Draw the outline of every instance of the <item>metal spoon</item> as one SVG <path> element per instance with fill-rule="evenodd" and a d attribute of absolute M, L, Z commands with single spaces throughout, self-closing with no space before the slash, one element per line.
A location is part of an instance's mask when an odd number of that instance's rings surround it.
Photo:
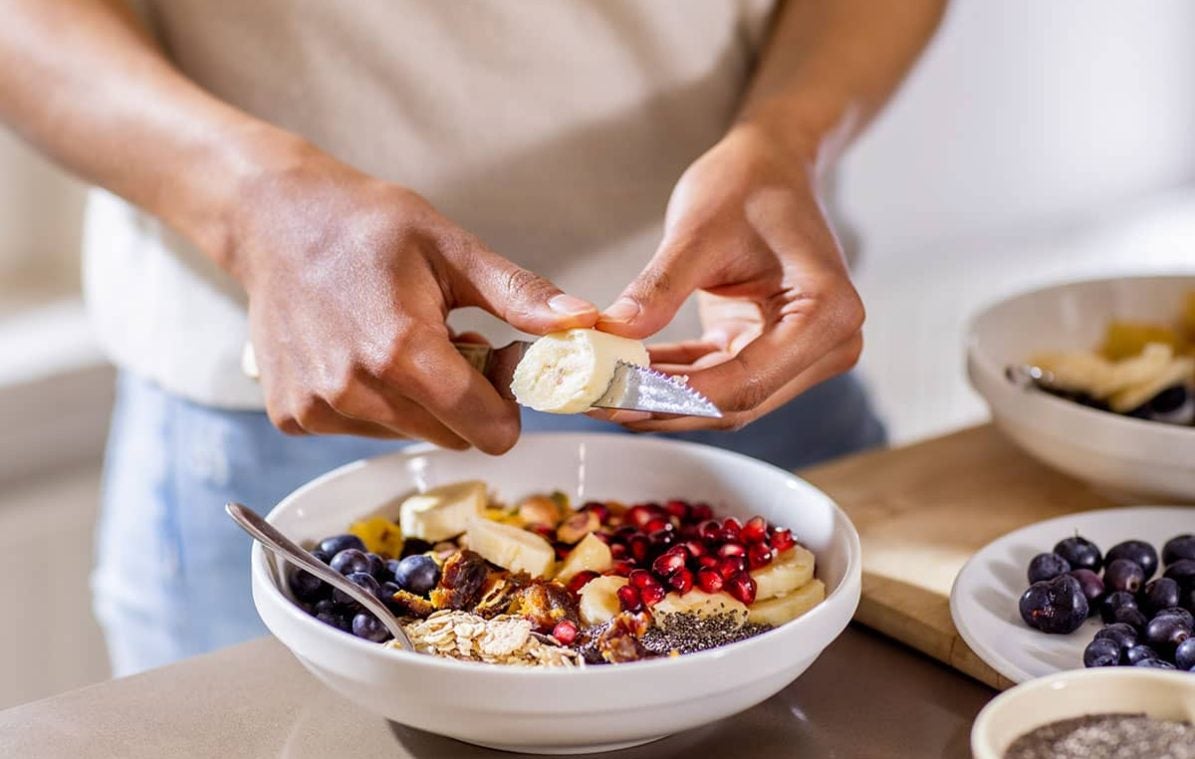
<path fill-rule="evenodd" d="M 1005 370 L 1006 378 L 1015 385 L 1022 388 L 1035 387 L 1049 391 L 1056 391 L 1055 376 L 1052 371 L 1030 364 L 1008 365 Z"/>
<path fill-rule="evenodd" d="M 413 652 L 417 651 L 399 622 L 385 605 L 371 593 L 358 586 L 311 555 L 284 535 L 253 510 L 237 502 L 229 502 L 226 506 L 226 511 L 235 522 L 252 537 L 275 554 L 315 576 L 351 597 L 377 618 L 387 629 L 404 650 Z"/>

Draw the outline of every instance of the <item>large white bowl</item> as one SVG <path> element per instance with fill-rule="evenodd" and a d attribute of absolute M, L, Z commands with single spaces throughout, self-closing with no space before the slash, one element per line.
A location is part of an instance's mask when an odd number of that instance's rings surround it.
<path fill-rule="evenodd" d="M 996 697 L 977 716 L 970 733 L 974 759 L 1002 759 L 1013 741 L 1028 732 L 1052 722 L 1089 715 L 1115 713 L 1145 714 L 1154 718 L 1195 722 L 1195 676 L 1188 673 L 1131 667 L 1111 667 L 1072 671 L 1035 679 L 1017 686 Z"/>
<path fill-rule="evenodd" d="M 504 499 L 559 489 L 580 500 L 595 498 L 632 502 L 676 497 L 709 502 L 721 513 L 742 518 L 757 514 L 791 529 L 817 556 L 817 574 L 828 586 L 825 602 L 791 623 L 741 643 L 675 659 L 591 667 L 578 671 L 515 668 L 455 661 L 391 650 L 333 629 L 309 616 L 290 600 L 276 565 L 258 545 L 252 551 L 252 589 L 258 612 L 268 627 L 318 679 L 362 707 L 403 724 L 490 747 L 540 753 L 575 753 L 635 745 L 729 716 L 766 699 L 796 679 L 845 628 L 859 603 L 861 584 L 860 544 L 856 530 L 841 510 L 823 493 L 791 474 L 753 459 L 704 446 L 627 435 L 531 434 L 502 458 L 426 447 L 345 466 L 297 490 L 269 513 L 268 520 L 294 539 L 313 540 L 342 532 L 352 519 L 393 506 L 394 499 L 416 490 L 463 479 L 483 479 Z"/>
<path fill-rule="evenodd" d="M 1091 280 L 1053 286 L 1009 298 L 985 309 L 971 323 L 967 346 L 967 364 L 970 381 L 987 402 L 997 426 L 1028 453 L 1059 470 L 1122 495 L 1159 497 L 1195 501 L 1195 427 L 1183 427 L 1141 420 L 1096 410 L 1044 393 L 1015 387 L 1003 374 L 1008 365 L 1027 362 L 1034 353 L 1045 350 L 1091 348 L 1099 344 L 1109 320 L 1124 319 L 1170 323 L 1176 321 L 1185 295 L 1195 289 L 1195 274 Z"/>

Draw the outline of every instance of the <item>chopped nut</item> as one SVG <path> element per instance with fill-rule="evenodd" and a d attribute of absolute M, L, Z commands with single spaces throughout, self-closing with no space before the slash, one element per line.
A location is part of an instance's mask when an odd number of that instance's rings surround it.
<path fill-rule="evenodd" d="M 573 545 L 583 539 L 586 535 L 599 529 L 600 525 L 600 520 L 596 512 L 588 511 L 578 512 L 571 515 L 557 528 L 556 535 L 557 540 Z"/>
<path fill-rule="evenodd" d="M 544 524 L 554 528 L 560 522 L 562 515 L 558 504 L 552 498 L 544 496 L 530 496 L 519 505 L 517 515 L 524 525 L 531 524 Z"/>

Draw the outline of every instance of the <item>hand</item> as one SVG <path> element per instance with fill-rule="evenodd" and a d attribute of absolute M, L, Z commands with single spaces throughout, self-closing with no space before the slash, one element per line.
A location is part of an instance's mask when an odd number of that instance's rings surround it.
<path fill-rule="evenodd" d="M 337 434 L 418 438 L 458 450 L 472 445 L 493 455 L 511 448 L 520 433 L 517 406 L 506 400 L 452 348 L 445 319 L 451 308 L 480 306 L 522 331 L 540 334 L 559 329 L 594 326 L 598 310 L 505 259 L 442 216 L 418 195 L 400 186 L 376 180 L 311 149 L 301 159 L 246 186 L 230 231 L 233 269 L 248 291 L 250 328 L 271 421 L 287 434 Z"/>
<path fill-rule="evenodd" d="M 799 393 L 854 366 L 861 350 L 864 309 L 818 201 L 812 166 L 790 146 L 754 125 L 739 125 L 684 173 L 668 202 L 663 242 L 646 268 L 601 316 L 598 329 L 643 340 L 666 325 L 693 291 L 698 291 L 704 332 L 700 340 L 652 347 L 652 362 L 670 373 L 687 374 L 691 385 L 711 399 L 724 413 L 723 419 L 633 417 L 618 411 L 612 418 L 640 431 L 674 431 L 707 428 L 736 429 L 788 402 Z"/>

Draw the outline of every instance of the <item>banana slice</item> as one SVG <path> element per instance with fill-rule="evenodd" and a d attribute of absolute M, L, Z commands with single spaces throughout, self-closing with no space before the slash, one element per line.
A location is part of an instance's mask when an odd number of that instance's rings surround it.
<path fill-rule="evenodd" d="M 400 508 L 400 527 L 404 538 L 417 538 L 433 543 L 448 539 L 465 532 L 472 517 L 482 514 L 487 504 L 487 486 L 481 481 L 467 481 L 438 487 L 410 497 L 403 501 Z"/>
<path fill-rule="evenodd" d="M 812 579 L 815 567 L 815 557 L 810 551 L 798 545 L 779 555 L 767 566 L 749 573 L 757 585 L 756 602 L 766 600 L 792 591 L 803 586 Z"/>
<path fill-rule="evenodd" d="M 618 589 L 627 584 L 627 578 L 615 575 L 609 575 L 596 578 L 585 584 L 580 592 L 579 611 L 582 621 L 587 625 L 596 625 L 603 624 L 609 621 L 621 611 L 621 607 L 617 594 Z"/>
<path fill-rule="evenodd" d="M 558 571 L 555 579 L 565 584 L 579 572 L 588 570 L 600 573 L 609 569 L 613 563 L 612 555 L 608 546 L 591 532 L 575 546 L 568 555 Z"/>
<path fill-rule="evenodd" d="M 650 362 L 646 348 L 638 341 L 590 329 L 573 329 L 549 334 L 540 338 L 528 349 L 514 372 L 511 388 L 519 404 L 541 411 L 562 414 L 578 413 L 588 410 L 608 389 L 619 361 L 646 367 Z"/>
<path fill-rule="evenodd" d="M 1191 386 L 1195 377 L 1195 359 L 1188 357 L 1174 358 L 1170 363 L 1150 378 L 1122 389 L 1109 397 L 1109 405 L 1112 410 L 1121 413 L 1130 412 L 1148 401 L 1165 389 L 1181 384 Z"/>
<path fill-rule="evenodd" d="M 667 593 L 664 598 L 650 609 L 656 624 L 665 629 L 669 628 L 673 615 L 695 615 L 701 617 L 710 617 L 729 615 L 732 619 L 736 628 L 741 626 L 748 620 L 748 607 L 728 594 L 721 592 L 711 594 L 695 588 L 682 595 L 672 592 Z"/>
<path fill-rule="evenodd" d="M 793 592 L 764 601 L 758 601 L 748 608 L 748 621 L 755 624 L 764 624 L 776 627 L 798 617 L 813 608 L 825 599 L 825 586 L 821 580 L 814 579 Z"/>
<path fill-rule="evenodd" d="M 515 526 L 499 523 L 481 516 L 476 516 L 468 522 L 467 537 L 469 548 L 487 560 L 511 572 L 524 571 L 534 577 L 551 577 L 553 566 L 555 562 L 555 552 L 551 544 L 539 535 Z"/>

